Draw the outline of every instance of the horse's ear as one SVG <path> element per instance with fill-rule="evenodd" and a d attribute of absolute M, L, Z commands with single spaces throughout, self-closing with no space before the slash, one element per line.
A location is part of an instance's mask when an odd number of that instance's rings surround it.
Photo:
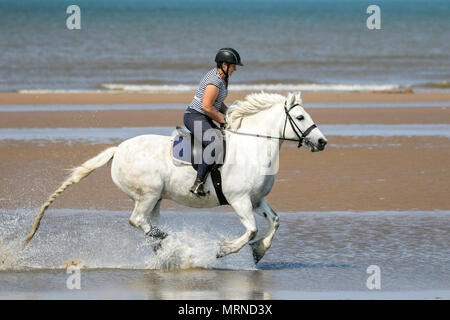
<path fill-rule="evenodd" d="M 286 99 L 288 107 L 289 106 L 290 106 L 294 104 L 295 102 L 296 97 L 295 96 L 293 93 L 289 92 Z"/>
<path fill-rule="evenodd" d="M 300 104 L 302 103 L 301 92 L 302 91 L 297 91 L 299 92 L 296 92 L 295 96 L 297 103 L 301 103 Z"/>

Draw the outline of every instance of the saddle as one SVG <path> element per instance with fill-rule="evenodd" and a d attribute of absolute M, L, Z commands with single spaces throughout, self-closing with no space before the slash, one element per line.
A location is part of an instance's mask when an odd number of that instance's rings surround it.
<path fill-rule="evenodd" d="M 185 128 L 178 126 L 176 128 L 177 132 L 173 139 L 173 142 L 171 150 L 171 155 L 173 160 L 184 165 L 191 165 L 197 172 L 199 161 L 202 161 L 203 148 L 201 142 L 196 142 L 192 133 Z M 223 138 L 223 143 L 215 158 L 216 159 L 210 172 L 213 184 L 218 198 L 221 205 L 227 205 L 228 203 L 222 191 L 221 173 L 220 169 L 223 165 L 226 153 L 226 142 Z"/>

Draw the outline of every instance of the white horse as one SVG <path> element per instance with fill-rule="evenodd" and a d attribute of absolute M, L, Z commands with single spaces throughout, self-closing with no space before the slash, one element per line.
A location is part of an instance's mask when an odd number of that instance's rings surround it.
<path fill-rule="evenodd" d="M 277 94 L 258 93 L 248 95 L 244 101 L 238 101 L 230 106 L 226 115 L 227 125 L 226 131 L 227 153 L 225 161 L 221 169 L 222 183 L 222 190 L 228 202 L 235 211 L 246 230 L 242 236 L 230 241 L 223 238 L 218 257 L 238 252 L 244 245 L 255 239 L 251 245 L 255 262 L 259 261 L 271 245 L 273 237 L 279 226 L 279 218 L 267 202 L 265 197 L 270 191 L 273 185 L 279 151 L 283 140 L 293 140 L 314 152 L 324 150 L 327 140 L 303 108 L 300 93 L 289 93 L 287 97 Z M 140 229 L 149 236 L 162 239 L 167 235 L 155 226 L 159 214 L 161 199 L 170 199 L 185 206 L 203 208 L 220 206 L 220 204 L 210 177 L 206 179 L 205 190 L 210 192 L 206 197 L 198 197 L 190 192 L 190 188 L 196 177 L 196 172 L 191 165 L 179 165 L 171 156 L 173 137 L 156 135 L 142 135 L 127 140 L 115 147 L 110 147 L 73 170 L 70 176 L 42 207 L 35 221 L 32 232 L 26 238 L 25 243 L 29 242 L 37 230 L 45 211 L 55 198 L 69 186 L 78 182 L 96 169 L 106 164 L 112 159 L 111 174 L 113 182 L 134 201 L 134 209 L 129 220 L 130 224 Z M 256 239 L 257 231 L 254 215 L 255 213 L 264 217 L 270 223 L 267 232 Z"/>

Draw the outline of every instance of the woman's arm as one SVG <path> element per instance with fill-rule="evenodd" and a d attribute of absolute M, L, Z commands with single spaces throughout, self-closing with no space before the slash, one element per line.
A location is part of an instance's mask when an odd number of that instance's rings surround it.
<path fill-rule="evenodd" d="M 215 86 L 211 84 L 206 87 L 203 97 L 202 108 L 207 116 L 216 121 L 219 123 L 225 123 L 224 116 L 215 109 L 213 105 L 216 99 L 219 92 L 219 89 Z"/>
<path fill-rule="evenodd" d="M 221 109 L 220 107 L 220 112 L 225 115 L 228 109 L 228 108 L 222 101 Z"/>

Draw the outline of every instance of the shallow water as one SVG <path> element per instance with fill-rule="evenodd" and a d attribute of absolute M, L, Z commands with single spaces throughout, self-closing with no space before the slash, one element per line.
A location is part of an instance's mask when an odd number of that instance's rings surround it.
<path fill-rule="evenodd" d="M 65 111 L 85 111 L 108 110 L 185 110 L 188 104 L 121 104 L 117 105 L 111 104 L 100 104 L 74 105 L 68 104 L 60 105 L 56 104 L 54 105 L 0 105 L 0 112 L 26 112 Z M 450 101 L 436 101 L 432 102 L 414 102 L 364 103 L 336 103 L 332 102 L 328 103 L 304 103 L 304 107 L 308 109 L 313 108 L 367 108 L 390 107 L 400 108 L 417 107 L 443 107 L 445 108 L 450 106 Z"/>
<path fill-rule="evenodd" d="M 0 140 L 18 140 L 22 141 L 45 140 L 54 142 L 67 141 L 79 141 L 90 144 L 109 143 L 114 143 L 118 140 L 125 140 L 140 135 L 147 134 L 172 135 L 176 132 L 174 127 L 132 127 L 110 128 L 0 128 Z M 393 125 L 371 124 L 346 124 L 344 125 L 320 125 L 320 129 L 326 136 L 352 136 L 356 137 L 367 136 L 381 136 L 385 137 L 398 136 L 435 136 L 450 137 L 450 124 L 401 124 Z"/>
<path fill-rule="evenodd" d="M 393 298 L 420 299 L 450 298 L 450 211 L 372 212 L 302 212 L 280 213 L 281 225 L 270 250 L 258 265 L 254 265 L 249 246 L 244 247 L 239 253 L 220 259 L 214 258 L 219 246 L 219 237 L 233 238 L 239 236 L 244 230 L 234 213 L 203 210 L 179 212 L 163 211 L 158 225 L 171 234 L 155 256 L 151 244 L 142 233 L 128 224 L 129 212 L 65 209 L 48 211 L 36 236 L 25 250 L 21 250 L 21 241 L 29 230 L 37 210 L 0 210 L 0 257 L 4 262 L 0 269 L 0 298 L 12 298 L 51 299 L 55 298 L 182 299 L 387 299 Z M 68 290 L 65 284 L 69 276 L 61 266 L 68 259 L 81 259 L 88 268 L 81 270 L 81 290 Z M 366 271 L 369 265 L 378 265 L 381 271 L 381 289 L 371 291 L 365 286 L 369 275 Z M 265 229 L 265 222 L 258 217 L 259 230 Z"/>

